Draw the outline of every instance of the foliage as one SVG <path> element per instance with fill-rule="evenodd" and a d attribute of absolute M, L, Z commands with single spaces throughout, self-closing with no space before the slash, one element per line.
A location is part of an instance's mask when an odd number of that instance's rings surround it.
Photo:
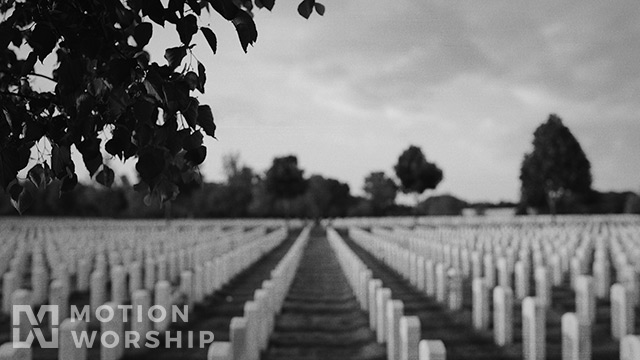
<path fill-rule="evenodd" d="M 383 172 L 381 171 L 371 173 L 364 179 L 364 192 L 367 194 L 371 204 L 373 215 L 383 215 L 388 209 L 394 205 L 398 189 L 396 183 Z"/>
<path fill-rule="evenodd" d="M 298 166 L 297 156 L 290 155 L 289 156 L 277 157 L 273 160 L 272 166 L 267 171 L 265 181 L 266 190 L 277 198 L 284 199 L 292 199 L 303 194 L 308 186 L 307 181 L 303 175 L 303 171 Z"/>
<path fill-rule="evenodd" d="M 71 152 L 78 150 L 87 169 L 96 182 L 108 187 L 114 182 L 114 173 L 103 159 L 103 152 L 122 160 L 137 158 L 136 168 L 142 181 L 135 188 L 145 194 L 145 203 L 175 199 L 181 186 L 198 179 L 198 167 L 206 158 L 207 150 L 203 143 L 204 136 L 215 137 L 216 127 L 211 106 L 199 102 L 195 92 L 205 93 L 206 67 L 193 54 L 194 40 L 200 35 L 215 55 L 217 48 L 216 34 L 201 22 L 204 13 L 216 13 L 235 26 L 243 51 L 257 40 L 257 30 L 250 12 L 255 6 L 273 9 L 274 0 L 63 0 L 39 0 L 27 1 L 3 0 L 0 7 L 0 185 L 10 196 L 15 207 L 22 212 L 33 202 L 34 191 L 54 184 L 62 193 L 74 189 L 78 180 Z M 165 63 L 152 62 L 145 48 L 154 35 L 152 23 L 174 27 L 181 42 L 165 49 Z M 314 10 L 322 16 L 325 7 L 313 0 L 303 0 L 298 8 L 300 15 L 308 18 Z M 56 57 L 56 67 L 51 74 L 36 74 L 33 69 L 38 61 L 42 62 L 54 53 Z M 28 172 L 28 185 L 18 179 L 18 173 L 27 167 L 36 144 L 40 144 L 37 162 Z M 35 89 L 32 85 L 35 78 L 44 79 L 52 83 L 52 91 Z"/>
<path fill-rule="evenodd" d="M 348 185 L 337 180 L 329 178 L 325 178 L 319 175 L 312 175 L 308 181 L 308 186 L 306 194 L 310 217 L 318 218 L 343 217 L 347 215 L 348 210 L 351 200 L 350 189 Z"/>
<path fill-rule="evenodd" d="M 590 168 L 590 163 L 577 140 L 557 115 L 551 114 L 546 122 L 540 125 L 534 132 L 533 151 L 525 155 L 522 163 L 520 176 L 521 184 L 521 201 L 526 207 L 542 208 L 546 205 L 551 213 L 555 213 L 557 204 L 563 197 L 584 194 L 591 191 L 592 178 Z"/>
<path fill-rule="evenodd" d="M 398 159 L 398 161 L 394 168 L 396 175 L 401 180 L 401 188 L 404 193 L 412 193 L 421 194 L 428 189 L 435 189 L 443 178 L 443 172 L 436 164 L 428 161 L 419 147 L 412 145 L 402 153 Z"/>

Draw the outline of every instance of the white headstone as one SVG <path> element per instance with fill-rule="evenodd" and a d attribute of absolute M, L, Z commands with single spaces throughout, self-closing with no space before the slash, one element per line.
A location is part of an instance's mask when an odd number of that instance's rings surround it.
<path fill-rule="evenodd" d="M 523 360 L 544 360 L 546 357 L 546 305 L 542 303 L 538 297 L 526 297 L 522 303 L 522 316 Z"/>
<path fill-rule="evenodd" d="M 493 315 L 494 323 L 493 327 L 494 335 L 494 342 L 500 346 L 510 345 L 513 341 L 513 293 L 511 289 L 498 286 L 493 289 L 493 300 L 494 310 Z"/>

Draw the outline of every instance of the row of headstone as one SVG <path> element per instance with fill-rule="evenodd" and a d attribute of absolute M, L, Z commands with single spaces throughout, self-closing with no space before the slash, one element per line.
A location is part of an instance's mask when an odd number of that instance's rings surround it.
<path fill-rule="evenodd" d="M 407 279 L 416 289 L 423 292 L 429 297 L 433 297 L 440 303 L 455 311 L 462 309 L 463 303 L 463 276 L 460 270 L 453 267 L 448 267 L 442 262 L 435 263 L 402 247 L 379 236 L 354 227 L 349 229 L 351 238 L 362 247 Z"/>
<path fill-rule="evenodd" d="M 267 348 L 270 335 L 273 331 L 275 324 L 275 316 L 280 310 L 294 277 L 305 247 L 309 239 L 310 227 L 305 227 L 287 253 L 272 272 L 269 280 L 263 282 L 261 289 L 255 291 L 253 300 L 244 303 L 244 313 L 242 317 L 232 317 L 229 330 L 230 338 L 229 342 L 215 342 L 208 348 L 207 360 L 259 360 L 261 351 Z"/>
<path fill-rule="evenodd" d="M 369 326 L 376 334 L 377 343 L 386 344 L 388 360 L 421 359 L 446 359 L 446 351 L 443 343 L 438 340 L 421 340 L 421 330 L 419 317 L 413 316 L 405 316 L 403 301 L 393 299 L 391 290 L 382 286 L 381 280 L 372 278 L 372 272 L 348 246 L 335 230 L 328 228 L 327 233 L 328 239 L 351 286 L 360 304 L 361 308 L 369 313 Z M 416 284 L 420 281 L 424 282 L 426 278 L 424 262 L 407 254 L 403 255 L 410 265 L 402 268 L 406 271 L 404 275 Z M 394 258 L 396 254 L 387 254 L 387 259 Z M 355 240 L 358 234 L 349 234 Z M 379 251 L 375 256 L 379 258 L 381 253 Z"/>
<path fill-rule="evenodd" d="M 161 256 L 155 258 L 144 255 L 144 251 L 138 253 L 142 258 L 132 258 L 132 251 L 124 251 L 121 257 L 119 252 L 114 250 L 104 253 L 96 253 L 94 262 L 91 256 L 78 258 L 75 250 L 70 251 L 71 259 L 68 261 L 59 254 L 63 252 L 54 244 L 55 240 L 46 239 L 44 245 L 34 246 L 32 254 L 19 245 L 11 261 L 10 270 L 2 275 L 2 312 L 9 313 L 10 296 L 15 290 L 29 286 L 33 291 L 32 305 L 45 304 L 53 294 L 49 293 L 51 280 L 60 280 L 64 288 L 63 292 L 69 294 L 73 291 L 86 291 L 90 288 L 92 272 L 97 272 L 107 275 L 106 284 L 114 276 L 119 277 L 123 275 L 129 278 L 129 293 L 142 288 L 153 290 L 156 281 L 171 279 L 187 270 L 195 270 L 199 266 L 203 267 L 205 261 L 210 260 L 203 256 L 210 253 L 201 248 L 188 251 L 184 249 L 171 253 L 169 257 Z M 252 259 L 263 254 L 270 249 L 271 244 L 284 238 L 287 231 L 283 228 L 264 236 L 264 227 L 242 234 L 246 236 L 237 235 L 234 242 L 227 242 L 227 253 L 251 243 L 258 245 L 250 249 L 255 253 Z M 241 268 L 246 265 L 245 261 L 230 261 L 235 259 L 227 260 L 237 268 Z M 30 281 L 26 278 L 29 255 L 31 259 Z M 127 299 L 114 298 L 117 303 Z M 112 289 L 117 294 L 123 293 L 118 289 Z M 92 244 L 88 243 L 84 248 L 92 248 Z M 71 280 L 74 275 L 76 279 L 75 283 Z M 6 251 L 5 256 L 12 255 Z M 123 282 L 116 281 L 117 286 Z M 211 245 L 217 241 L 209 241 Z M 223 254 L 217 253 L 216 258 Z M 122 267 L 126 269 L 122 274 Z M 143 249 L 139 245 L 138 250 Z M 46 247 L 47 251 L 42 250 Z"/>
<path fill-rule="evenodd" d="M 93 310 L 101 306 L 114 308 L 131 300 L 133 305 L 141 305 L 143 309 L 149 309 L 152 305 L 159 305 L 168 310 L 179 298 L 178 293 L 182 294 L 185 301 L 189 304 L 202 300 L 204 294 L 213 292 L 216 286 L 221 286 L 258 259 L 268 251 L 274 248 L 286 238 L 286 232 L 279 230 L 256 240 L 251 243 L 245 244 L 214 260 L 219 266 L 218 270 L 213 266 L 214 261 L 208 261 L 205 267 L 196 267 L 195 276 L 189 271 L 183 272 L 177 293 L 169 281 L 156 279 L 152 292 L 144 289 L 142 269 L 134 261 L 128 270 L 122 265 L 113 266 L 108 276 L 102 272 L 108 268 L 98 265 L 99 270 L 94 271 L 90 277 L 90 305 Z M 69 299 L 71 290 L 69 274 L 62 270 L 53 275 L 56 279 L 50 283 L 48 305 L 59 305 L 59 318 L 64 324 L 70 315 Z M 12 293 L 8 306 L 33 304 L 38 293 L 19 288 L 7 293 Z M 171 317 L 165 317 L 163 321 L 151 323 L 147 321 L 140 324 L 132 324 L 142 334 L 151 330 L 166 331 L 171 324 Z M 124 345 L 112 347 L 101 347 L 102 359 L 119 359 L 124 352 Z M 102 322 L 103 331 L 119 331 L 123 329 L 122 317 L 115 316 L 113 321 Z M 60 350 L 61 359 L 86 359 L 86 351 Z M 69 329 L 76 329 L 75 324 L 60 327 L 61 340 L 68 347 Z M 10 272 L 5 274 L 4 291 L 9 291 L 12 284 L 17 284 L 13 281 L 14 273 Z M 265 300 L 263 295 L 257 294 L 257 299 L 261 299 L 261 309 L 269 307 L 262 306 Z M 73 357 L 65 357 L 67 353 L 74 353 Z M 109 282 L 111 290 L 107 291 Z M 26 320 L 21 324 L 29 324 Z M 308 230 L 302 233 L 308 234 Z M 37 280 L 34 284 L 40 284 Z M 61 349 L 66 347 L 62 344 Z"/>

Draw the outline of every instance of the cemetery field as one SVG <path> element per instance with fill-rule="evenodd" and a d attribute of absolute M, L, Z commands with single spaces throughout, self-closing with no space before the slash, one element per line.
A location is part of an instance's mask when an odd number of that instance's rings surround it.
<path fill-rule="evenodd" d="M 518 218 L 423 218 L 419 219 L 395 218 L 338 219 L 317 225 L 277 220 L 91 221 L 48 219 L 3 219 L 0 223 L 0 271 L 1 275 L 0 359 L 285 359 L 604 359 L 640 360 L 640 313 L 640 218 L 631 216 L 600 217 Z M 11 315 L 15 305 L 29 305 L 36 312 L 43 305 L 58 305 L 58 325 L 47 316 L 33 325 L 26 314 Z M 47 349 L 36 335 L 30 349 L 16 347 L 15 333 L 21 341 L 40 333 L 49 342 L 57 333 L 58 345 Z M 101 339 L 106 333 L 132 339 L 142 334 L 141 350 L 124 341 L 112 347 Z M 183 309 L 185 317 L 159 319 L 143 315 L 154 309 Z M 95 332 L 98 339 L 92 347 L 74 343 L 72 333 Z M 87 306 L 93 319 L 70 320 L 74 306 Z M 92 315 L 96 308 L 119 315 L 103 321 Z M 158 334 L 156 349 L 143 340 L 151 334 Z"/>

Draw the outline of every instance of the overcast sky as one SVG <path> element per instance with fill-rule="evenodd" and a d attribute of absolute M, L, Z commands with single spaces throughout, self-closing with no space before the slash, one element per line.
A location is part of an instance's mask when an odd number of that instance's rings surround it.
<path fill-rule="evenodd" d="M 591 162 L 595 188 L 599 190 L 640 190 L 640 7 L 637 0 L 524 1 L 514 0 L 437 0 L 322 0 L 327 9 L 324 18 L 314 13 L 308 21 L 296 13 L 297 1 L 277 1 L 273 12 L 257 10 L 258 41 L 248 54 L 243 53 L 232 25 L 219 17 L 212 17 L 210 25 L 219 37 L 218 54 L 212 55 L 201 35 L 197 35 L 196 53 L 208 68 L 208 85 L 200 100 L 212 105 L 218 128 L 218 140 L 207 141 L 209 157 L 202 170 L 208 180 L 222 180 L 222 154 L 239 151 L 242 160 L 257 171 L 267 170 L 274 156 L 296 154 L 307 175 L 318 173 L 347 182 L 355 193 L 362 193 L 363 178 L 371 171 L 382 170 L 391 175 L 399 154 L 412 143 L 422 148 L 428 160 L 437 163 L 445 173 L 437 193 L 450 193 L 467 200 L 517 200 L 519 195 L 519 168 L 524 153 L 531 150 L 532 132 L 552 113 L 558 114 L 578 139 Z M 177 38 L 162 37 L 162 46 L 179 45 Z"/>

